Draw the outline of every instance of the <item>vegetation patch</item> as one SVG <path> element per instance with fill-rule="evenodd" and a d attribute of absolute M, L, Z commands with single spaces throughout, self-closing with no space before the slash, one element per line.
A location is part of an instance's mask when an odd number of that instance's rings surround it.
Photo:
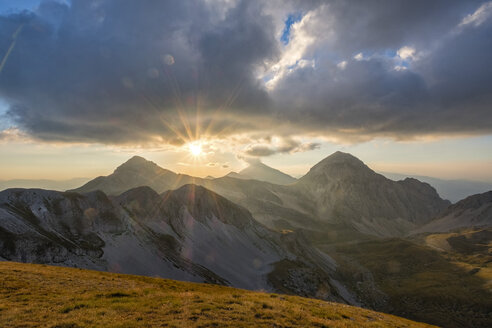
<path fill-rule="evenodd" d="M 429 326 L 401 318 L 351 306 L 292 296 L 285 296 L 235 289 L 216 285 L 191 283 L 138 276 L 116 274 L 78 269 L 6 262 L 0 262 L 0 321 L 0 328 L 18 327 L 67 328 L 92 327 L 276 327 L 426 327 Z"/>

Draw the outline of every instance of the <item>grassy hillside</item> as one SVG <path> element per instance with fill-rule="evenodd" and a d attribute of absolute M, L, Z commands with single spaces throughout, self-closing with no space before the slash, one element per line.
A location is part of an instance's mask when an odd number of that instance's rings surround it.
<path fill-rule="evenodd" d="M 492 228 L 484 228 L 486 229 L 468 230 L 463 230 L 458 232 L 426 234 L 416 237 L 416 241 L 435 249 L 445 258 L 450 262 L 472 275 L 484 281 L 486 289 L 492 293 Z"/>
<path fill-rule="evenodd" d="M 492 295 L 488 289 L 491 277 L 487 275 L 490 259 L 484 261 L 479 254 L 468 255 L 467 263 L 455 261 L 460 256 L 457 252 L 442 253 L 432 248 L 401 239 L 387 239 L 328 247 L 331 253 L 341 266 L 340 273 L 346 277 L 368 306 L 374 309 L 446 327 L 492 327 Z M 482 259 L 480 264 L 472 265 L 470 259 Z M 471 247 L 459 240 L 463 245 Z"/>
<path fill-rule="evenodd" d="M 426 327 L 426 325 L 389 315 L 349 306 L 298 297 L 247 291 L 213 285 L 190 283 L 154 278 L 98 272 L 78 269 L 8 262 L 0 262 L 0 327 L 50 327 L 54 328 L 99 327 L 147 327 L 151 326 L 168 327 L 356 327 L 363 325 L 369 327 Z"/>

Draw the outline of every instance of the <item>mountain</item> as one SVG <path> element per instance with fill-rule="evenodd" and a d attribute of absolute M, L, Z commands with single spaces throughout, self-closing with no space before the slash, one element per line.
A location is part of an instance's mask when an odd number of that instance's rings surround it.
<path fill-rule="evenodd" d="M 186 185 L 178 189 L 159 194 L 149 187 L 134 188 L 116 197 L 109 197 L 101 191 L 82 194 L 71 192 L 64 193 L 37 189 L 10 189 L 0 193 L 0 259 L 12 261 L 43 263 L 125 273 L 164 277 L 182 280 L 213 283 L 249 289 L 278 290 L 291 293 L 357 304 L 356 300 L 336 279 L 336 263 L 313 247 L 298 233 L 276 233 L 257 223 L 247 210 L 200 186 Z"/>
<path fill-rule="evenodd" d="M 99 190 L 103 191 L 109 195 L 118 195 L 130 189 L 143 186 L 148 186 L 160 193 L 169 190 L 178 188 L 186 184 L 196 183 L 204 179 L 197 178 L 182 174 L 178 174 L 166 169 L 161 168 L 155 163 L 138 156 L 134 156 L 126 162 L 121 165 L 111 174 L 107 176 L 101 176 L 88 182 L 82 186 L 71 191 L 83 193 Z"/>
<path fill-rule="evenodd" d="M 208 284 L 199 284 L 163 279 L 57 267 L 42 265 L 0 262 L 1 305 L 0 327 L 32 327 L 42 325 L 48 327 L 158 327 L 166 326 L 175 327 L 336 327 L 405 327 L 414 328 L 431 326 L 390 315 L 347 305 L 292 296 L 254 292 Z"/>
<path fill-rule="evenodd" d="M 35 180 L 27 179 L 20 179 L 8 180 L 0 181 L 0 191 L 5 189 L 12 188 L 39 188 L 43 189 L 63 191 L 75 188 L 86 182 L 90 180 L 89 178 L 72 178 L 74 179 L 62 180 L 55 180 L 39 179 Z"/>
<path fill-rule="evenodd" d="M 449 201 L 442 200 L 432 186 L 414 179 L 408 178 L 402 181 L 395 182 L 373 171 L 357 158 L 349 154 L 337 151 L 317 164 L 293 186 L 301 192 L 309 194 L 312 198 L 317 216 L 320 220 L 331 222 L 343 222 L 352 225 L 362 232 L 378 235 L 397 235 L 417 226 L 427 223 L 431 218 L 450 205 Z"/>
<path fill-rule="evenodd" d="M 392 180 L 402 180 L 408 177 L 414 178 L 427 183 L 435 187 L 437 191 L 442 198 L 447 199 L 454 203 L 471 195 L 485 192 L 492 189 L 492 182 L 485 182 L 465 180 L 445 180 L 432 177 L 415 175 L 410 175 L 395 173 L 381 172 L 381 174 Z"/>
<path fill-rule="evenodd" d="M 284 185 L 291 184 L 298 180 L 284 173 L 279 170 L 272 168 L 258 160 L 256 161 L 250 161 L 248 167 L 242 170 L 237 175 L 231 176 L 234 177 L 248 179 L 255 179 L 260 181 L 264 181 L 275 184 Z"/>
<path fill-rule="evenodd" d="M 470 196 L 452 205 L 445 211 L 427 224 L 414 231 L 416 232 L 445 232 L 463 228 L 492 227 L 492 190 L 484 193 Z"/>
<path fill-rule="evenodd" d="M 443 201 L 432 187 L 415 179 L 407 179 L 396 182 L 374 172 L 354 156 L 340 152 L 336 152 L 315 165 L 304 177 L 289 185 L 281 185 L 263 181 L 246 179 L 239 172 L 215 179 L 202 179 L 174 173 L 140 157 L 134 157 L 119 167 L 109 176 L 96 178 L 80 188 L 73 190 L 80 193 L 101 190 L 110 195 L 117 195 L 131 188 L 142 186 L 148 186 L 160 193 L 189 183 L 201 185 L 248 209 L 258 221 L 273 229 L 307 229 L 313 231 L 347 230 L 346 235 L 359 233 L 381 236 L 400 236 L 426 223 L 449 205 L 448 201 Z"/>

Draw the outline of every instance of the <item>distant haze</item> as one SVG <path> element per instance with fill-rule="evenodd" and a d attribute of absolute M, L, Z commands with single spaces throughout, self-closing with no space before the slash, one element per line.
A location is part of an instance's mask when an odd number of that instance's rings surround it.
<path fill-rule="evenodd" d="M 492 190 L 492 182 L 482 182 L 466 180 L 447 180 L 424 176 L 412 175 L 384 172 L 379 172 L 388 178 L 396 181 L 405 179 L 407 177 L 412 177 L 424 182 L 428 183 L 435 188 L 442 198 L 447 199 L 454 203 L 471 195 L 477 194 Z"/>

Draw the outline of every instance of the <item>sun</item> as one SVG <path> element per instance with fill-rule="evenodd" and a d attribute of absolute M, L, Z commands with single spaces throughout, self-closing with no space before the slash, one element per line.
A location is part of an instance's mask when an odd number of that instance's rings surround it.
<path fill-rule="evenodd" d="M 189 150 L 192 156 L 197 157 L 201 156 L 203 153 L 202 149 L 202 145 L 200 143 L 196 143 L 190 143 L 189 146 Z"/>

